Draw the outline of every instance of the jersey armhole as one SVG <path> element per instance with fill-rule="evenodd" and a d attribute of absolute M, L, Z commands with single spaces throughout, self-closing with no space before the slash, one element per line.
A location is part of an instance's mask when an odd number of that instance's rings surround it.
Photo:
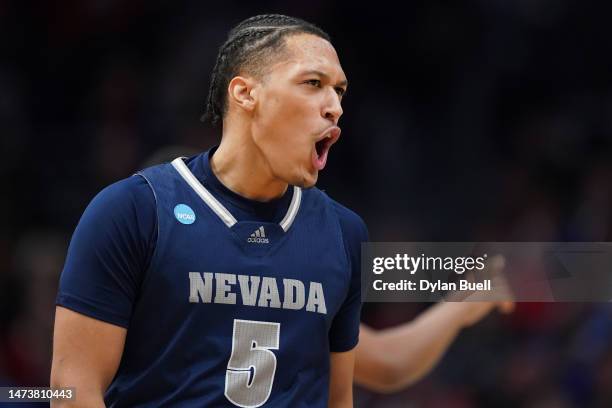
<path fill-rule="evenodd" d="M 326 194 L 322 192 L 324 199 L 330 204 L 332 214 L 334 218 L 339 232 L 340 240 L 343 250 L 345 256 L 345 260 L 347 267 L 347 276 L 349 283 L 347 290 L 344 297 L 345 301 L 349 294 L 350 288 L 350 283 L 353 279 L 352 268 L 352 263 L 350 257 L 349 249 L 345 238 L 340 217 L 335 207 L 335 202 Z"/>
<path fill-rule="evenodd" d="M 158 198 L 156 193 L 149 179 L 143 174 L 139 172 L 134 175 L 141 177 L 147 184 L 152 193 L 154 199 L 155 209 L 155 222 L 156 234 L 154 242 L 151 242 L 151 245 L 154 245 L 148 264 L 144 272 L 144 276 L 141 282 L 141 288 L 145 286 L 148 280 L 151 273 L 158 261 L 158 245 L 160 234 L 159 210 L 158 205 Z"/>

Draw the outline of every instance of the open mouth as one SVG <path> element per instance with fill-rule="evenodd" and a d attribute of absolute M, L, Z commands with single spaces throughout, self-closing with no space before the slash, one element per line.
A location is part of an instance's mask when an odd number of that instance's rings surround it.
<path fill-rule="evenodd" d="M 315 148 L 313 152 L 313 165 L 318 171 L 322 170 L 325 166 L 330 148 L 338 139 L 340 135 L 340 128 L 335 126 L 326 131 L 319 140 L 315 142 Z"/>

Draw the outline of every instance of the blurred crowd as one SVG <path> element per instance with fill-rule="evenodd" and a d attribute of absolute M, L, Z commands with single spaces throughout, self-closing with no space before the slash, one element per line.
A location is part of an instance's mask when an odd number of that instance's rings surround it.
<path fill-rule="evenodd" d="M 608 22 L 612 6 L 606 3 L 565 0 L 524 0 L 418 1 L 405 4 L 310 0 L 306 2 L 174 2 L 126 0 L 0 2 L 0 182 L 2 186 L 0 236 L 0 385 L 48 385 L 55 293 L 70 235 L 85 207 L 98 190 L 155 161 L 155 153 L 168 146 L 184 146 L 185 152 L 205 150 L 219 142 L 220 129 L 199 123 L 217 50 L 228 30 L 243 18 L 268 11 L 298 16 L 320 25 L 331 35 L 350 83 L 341 122 L 343 138 L 332 150 L 329 164 L 320 178 L 319 187 L 366 219 L 372 241 L 612 241 L 612 27 Z M 357 407 L 612 407 L 612 307 L 607 304 L 569 303 L 522 303 L 511 316 L 493 316 L 462 334 L 430 377 L 391 397 L 358 390 Z M 421 304 L 365 304 L 363 321 L 380 328 L 408 321 L 429 305 Z"/>

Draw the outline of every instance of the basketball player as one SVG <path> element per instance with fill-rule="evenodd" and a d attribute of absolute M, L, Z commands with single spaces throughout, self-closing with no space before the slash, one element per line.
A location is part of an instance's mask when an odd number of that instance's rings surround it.
<path fill-rule="evenodd" d="M 330 148 L 340 137 L 339 121 L 347 80 L 327 33 L 303 20 L 279 15 L 260 15 L 245 20 L 232 29 L 219 52 L 211 79 L 206 118 L 223 123 L 220 146 L 193 157 L 149 168 L 104 189 L 90 203 L 74 232 L 61 278 L 56 311 L 51 386 L 75 386 L 77 407 L 128 406 L 351 407 L 354 353 L 358 338 L 360 306 L 359 243 L 367 240 L 367 230 L 361 218 L 313 187 L 326 163 Z"/>

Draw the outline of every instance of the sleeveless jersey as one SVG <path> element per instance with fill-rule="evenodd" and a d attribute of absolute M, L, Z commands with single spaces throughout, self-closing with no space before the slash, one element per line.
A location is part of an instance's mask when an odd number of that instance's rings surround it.
<path fill-rule="evenodd" d="M 146 169 L 139 173 L 150 186 L 154 194 L 157 216 L 157 241 L 148 269 L 144 274 L 130 320 L 123 356 L 117 373 L 105 396 L 108 406 L 142 406 L 257 407 L 263 405 L 277 407 L 326 407 L 328 397 L 329 351 L 344 351 L 355 346 L 359 311 L 359 279 L 349 256 L 333 200 L 316 188 L 305 189 L 289 186 L 293 191 L 289 208 L 280 223 L 240 221 L 196 178 L 185 161 L 180 158 L 172 162 Z M 335 319 L 352 321 L 351 326 L 344 334 L 334 329 Z M 345 346 L 332 347 L 334 341 Z"/>

